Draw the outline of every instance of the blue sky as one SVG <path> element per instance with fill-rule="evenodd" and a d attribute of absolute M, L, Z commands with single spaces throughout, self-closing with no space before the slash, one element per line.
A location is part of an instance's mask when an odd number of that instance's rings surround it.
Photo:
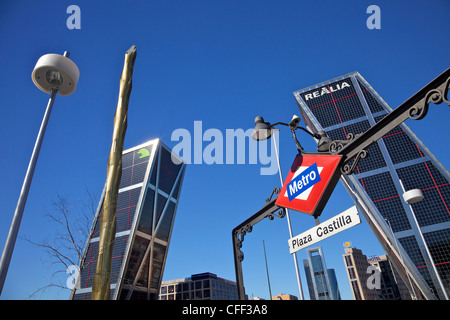
<path fill-rule="evenodd" d="M 177 144 L 170 139 L 174 129 L 183 128 L 193 133 L 194 121 L 202 121 L 203 131 L 213 127 L 225 133 L 225 129 L 252 128 L 255 116 L 261 115 L 269 122 L 288 121 L 299 112 L 292 92 L 358 70 L 393 109 L 449 67 L 450 55 L 448 40 L 450 3 L 446 1 L 372 1 L 360 0 L 338 1 L 77 1 L 2 1 L 0 8 L 1 60 L 0 91 L 2 95 L 0 134 L 3 153 L 0 159 L 0 247 L 4 246 L 30 156 L 48 99 L 31 81 L 31 73 L 37 60 L 44 54 L 69 52 L 81 71 L 76 93 L 65 97 L 57 96 L 38 162 L 19 234 L 37 241 L 55 233 L 54 226 L 44 215 L 60 193 L 75 201 L 84 193 L 85 186 L 98 197 L 104 185 L 124 53 L 133 45 L 138 46 L 124 149 L 158 137 L 171 148 Z M 164 276 L 165 280 L 187 277 L 194 273 L 211 272 L 230 280 L 235 280 L 230 230 L 262 207 L 274 187 L 280 185 L 278 175 L 260 176 L 261 164 L 250 164 L 236 165 L 188 164 Z M 273 296 L 279 293 L 298 294 L 293 260 L 287 245 L 289 235 L 286 218 L 259 222 L 244 240 L 244 279 L 248 295 L 269 298 L 262 242 L 265 241 Z M 18 238 L 1 299 L 26 299 L 28 294 L 49 283 L 53 271 L 44 252 Z M 321 242 L 328 268 L 335 268 L 342 297 L 352 299 L 342 259 L 344 241 L 350 241 L 368 256 L 384 253 L 364 220 L 360 225 Z M 448 144 L 439 137 L 449 137 L 449 108 L 442 104 L 431 108 L 425 120 L 406 122 L 446 168 L 450 167 Z M 287 174 L 296 152 L 289 130 L 280 128 L 280 159 L 283 176 Z M 343 186 L 338 185 L 322 215 L 325 220 L 353 205 Z M 291 210 L 292 232 L 296 235 L 314 226 L 313 218 Z M 367 6 L 377 4 L 381 10 L 381 30 L 369 30 L 366 26 Z M 66 25 L 68 5 L 77 4 L 81 10 L 81 29 L 69 30 Z M 68 291 L 48 290 L 39 299 L 67 299 Z M 301 250 L 298 254 L 304 294 L 308 298 L 302 261 L 307 255 Z M 299 132 L 299 138 L 306 150 L 314 150 L 314 143 L 310 137 Z"/>

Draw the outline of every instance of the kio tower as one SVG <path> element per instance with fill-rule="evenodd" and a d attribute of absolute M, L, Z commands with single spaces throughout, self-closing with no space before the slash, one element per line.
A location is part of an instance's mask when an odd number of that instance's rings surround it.
<path fill-rule="evenodd" d="M 413 298 L 422 299 L 445 298 L 438 276 L 446 291 L 450 292 L 450 174 L 404 123 L 392 130 L 367 149 L 369 155 L 360 161 L 352 175 L 343 175 L 341 180 L 349 193 L 355 198 L 358 208 L 412 293 Z M 358 72 L 343 76 L 294 92 L 302 116 L 308 128 L 315 133 L 323 129 L 332 140 L 352 140 L 356 135 L 364 132 L 375 124 L 392 110 Z M 402 184 L 406 190 L 420 189 L 424 196 L 423 201 L 411 205 L 413 210 L 402 198 L 403 191 Z M 427 247 L 436 266 L 437 274 L 432 267 L 432 263 L 427 254 Z M 425 241 L 422 241 L 418 228 L 422 231 Z M 413 213 L 416 216 L 419 226 L 415 223 Z"/>
<path fill-rule="evenodd" d="M 110 300 L 127 299 L 146 299 L 157 300 L 159 293 L 176 213 L 186 164 L 158 139 L 156 139 L 124 151 L 122 158 L 122 172 L 117 202 L 117 209 L 116 214 L 117 224 L 112 259 Z M 90 300 L 99 246 L 99 226 L 104 193 L 98 208 L 80 267 L 78 284 L 73 290 L 70 298 L 76 300 Z"/>

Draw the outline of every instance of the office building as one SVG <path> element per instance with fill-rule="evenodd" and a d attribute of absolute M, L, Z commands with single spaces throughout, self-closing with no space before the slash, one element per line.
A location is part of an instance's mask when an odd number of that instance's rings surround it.
<path fill-rule="evenodd" d="M 368 258 L 369 264 L 376 267 L 378 271 L 380 276 L 379 281 L 379 288 L 377 291 L 379 299 L 384 300 L 411 300 L 411 297 L 407 288 L 398 274 L 389 261 L 387 255 L 381 255 Z"/>
<path fill-rule="evenodd" d="M 276 296 L 272 296 L 271 299 L 272 300 L 298 300 L 298 297 L 293 295 L 288 294 L 284 294 L 280 293 Z"/>
<path fill-rule="evenodd" d="M 368 273 L 370 265 L 366 256 L 362 252 L 362 251 L 356 248 L 345 248 L 345 254 L 343 255 L 344 261 L 346 268 L 348 277 L 354 300 L 379 300 L 377 291 L 376 286 L 370 287 L 367 285 L 369 278 L 372 275 L 369 271 Z"/>
<path fill-rule="evenodd" d="M 439 283 L 438 275 L 449 292 L 450 285 L 450 174 L 407 126 L 404 122 L 367 148 L 368 156 L 360 160 L 353 174 L 341 176 L 341 182 L 355 201 L 359 210 L 405 283 L 418 299 L 445 299 L 444 294 Z M 322 129 L 333 140 L 350 140 L 357 134 L 363 133 L 376 123 L 392 110 L 357 71 L 295 92 L 293 92 L 307 128 L 315 133 Z M 402 200 L 403 189 L 400 180 L 406 189 L 421 189 L 425 199 L 412 205 L 425 240 L 421 240 L 410 206 Z M 436 265 L 439 274 L 434 272 L 426 251 L 427 246 Z"/>
<path fill-rule="evenodd" d="M 356 248 L 345 248 L 345 254 L 343 255 L 344 261 L 346 268 L 348 277 L 354 300 L 379 300 L 377 291 L 375 286 L 370 288 L 367 283 L 371 274 L 367 272 L 370 266 L 366 256 L 362 252 L 362 251 Z"/>
<path fill-rule="evenodd" d="M 334 269 L 327 269 L 322 249 L 321 247 L 308 249 L 306 251 L 308 259 L 303 261 L 305 270 L 310 300 L 340 300 L 340 294 Z"/>
<path fill-rule="evenodd" d="M 163 144 L 158 138 L 130 149 L 123 151 L 122 160 L 122 170 L 117 202 L 116 221 L 116 231 L 113 250 L 110 286 L 110 300 L 127 299 L 157 299 L 167 256 L 186 165 Z M 99 234 L 99 226 L 104 195 L 104 190 L 94 220 L 90 235 L 85 248 L 79 272 L 79 286 L 74 288 L 70 298 L 76 300 L 91 300 L 92 286 L 98 254 Z"/>
<path fill-rule="evenodd" d="M 163 281 L 161 287 L 159 295 L 159 300 L 236 300 L 238 299 L 236 282 L 225 279 L 219 277 L 215 274 L 207 272 L 208 273 L 203 273 L 191 275 L 191 277 L 174 280 Z"/>

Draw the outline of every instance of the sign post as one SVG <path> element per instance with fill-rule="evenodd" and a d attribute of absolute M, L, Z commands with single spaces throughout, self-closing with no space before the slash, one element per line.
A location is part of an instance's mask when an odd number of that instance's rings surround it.
<path fill-rule="evenodd" d="M 289 246 L 290 254 L 292 254 L 311 245 L 323 240 L 343 231 L 361 223 L 359 215 L 355 205 L 349 209 L 341 213 L 294 237 L 288 240 Z"/>

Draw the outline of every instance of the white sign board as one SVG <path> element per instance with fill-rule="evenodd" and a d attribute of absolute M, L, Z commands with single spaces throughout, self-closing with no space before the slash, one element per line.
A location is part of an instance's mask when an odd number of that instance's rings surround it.
<path fill-rule="evenodd" d="M 290 254 L 292 254 L 313 244 L 323 240 L 356 225 L 362 222 L 361 221 L 355 205 L 349 209 L 322 223 L 288 240 L 289 244 Z"/>

